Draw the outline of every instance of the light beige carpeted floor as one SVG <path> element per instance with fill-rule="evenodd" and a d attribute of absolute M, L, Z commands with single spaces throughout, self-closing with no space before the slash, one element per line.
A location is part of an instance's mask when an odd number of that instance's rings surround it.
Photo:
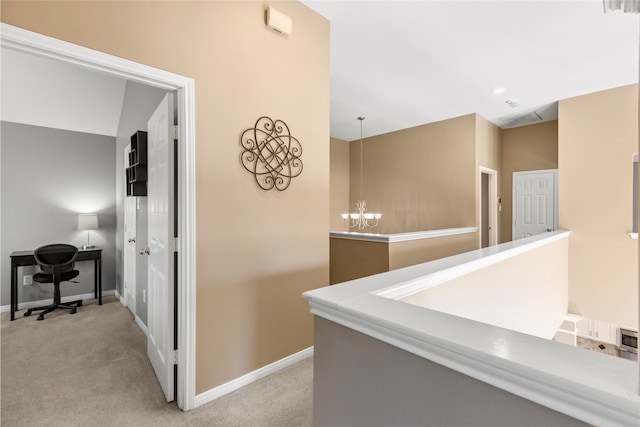
<path fill-rule="evenodd" d="M 166 403 L 146 355 L 146 338 L 135 323 L 132 314 L 113 297 L 105 298 L 103 306 L 90 302 L 73 315 L 60 311 L 49 314 L 44 321 L 36 321 L 36 316 L 24 318 L 19 311 L 14 322 L 9 321 L 9 313 L 1 314 L 1 423 L 2 427 L 23 426 L 170 426 L 279 427 L 312 426 L 312 357 L 190 412 L 181 412 L 174 403 Z"/>

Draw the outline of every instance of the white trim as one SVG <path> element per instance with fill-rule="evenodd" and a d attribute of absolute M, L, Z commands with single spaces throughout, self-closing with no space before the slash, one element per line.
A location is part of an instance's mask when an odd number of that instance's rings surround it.
<path fill-rule="evenodd" d="M 138 315 L 135 315 L 135 322 L 146 336 L 148 336 L 148 329 L 147 327 L 142 321 Z"/>
<path fill-rule="evenodd" d="M 637 394 L 629 393 L 616 395 L 590 387 L 574 379 L 568 381 L 560 374 L 554 378 L 543 371 L 538 371 L 534 365 L 524 366 L 517 362 L 462 345 L 458 345 L 453 341 L 438 339 L 427 334 L 413 335 L 406 328 L 388 323 L 373 323 L 370 316 L 355 312 L 349 314 L 346 310 L 310 300 L 311 313 L 369 336 L 519 396 L 591 424 L 592 425 L 637 427 L 640 417 L 639 410 L 640 400 Z M 490 325 L 484 325 L 459 317 L 461 323 L 468 323 L 468 330 L 475 330 L 478 324 L 497 331 L 492 334 L 482 334 L 482 336 L 493 336 L 496 342 L 519 342 L 519 349 L 526 348 L 535 355 L 535 350 L 543 342 L 584 353 L 584 359 L 597 359 L 598 354 L 564 344 L 543 340 L 533 342 L 536 338 L 506 330 Z M 612 357 L 607 361 L 619 368 L 625 363 L 625 368 L 632 368 L 633 364 Z M 579 354 L 575 353 L 564 358 L 570 364 L 565 364 L 566 371 L 576 370 L 570 358 Z M 581 376 L 589 377 L 589 371 L 583 368 Z M 626 373 L 637 378 L 637 374 L 633 375 L 631 369 L 624 369 Z M 610 374 L 613 378 L 622 369 L 616 369 Z M 595 360 L 591 363 L 597 364 L 603 360 Z M 580 360 L 580 365 L 589 366 Z M 436 320 L 442 316 L 433 316 Z M 448 320 L 442 317 L 443 323 Z"/>
<path fill-rule="evenodd" d="M 114 294 L 121 304 L 122 305 L 126 307 L 126 305 L 124 301 L 124 297 L 120 294 L 119 293 L 116 288 L 115 293 L 116 294 Z"/>
<path fill-rule="evenodd" d="M 567 238 L 571 235 L 569 231 L 556 231 L 508 242 L 488 248 L 484 248 L 441 259 L 435 271 L 425 276 L 375 291 L 371 294 L 393 299 L 400 299 L 421 291 L 484 268 L 517 256 L 555 241 Z"/>
<path fill-rule="evenodd" d="M 636 217 L 632 219 L 632 232 L 629 233 L 629 235 L 632 239 L 637 240 L 638 238 L 638 222 L 637 224 L 638 218 L 637 219 L 638 211 L 638 202 L 639 198 L 638 191 L 638 175 L 640 175 L 640 169 L 638 169 L 638 153 L 634 153 L 632 156 L 632 175 L 635 175 L 636 175 L 632 185 L 633 193 L 632 197 L 634 205 L 632 207 L 632 215 L 636 215 Z M 633 230 L 633 225 L 635 225 L 637 229 Z M 636 173 L 634 174 L 634 169 Z"/>
<path fill-rule="evenodd" d="M 638 426 L 640 421 L 640 397 L 638 393 L 638 364 L 544 339 L 383 297 L 394 295 L 392 287 L 428 279 L 442 270 L 458 268 L 460 272 L 468 270 L 466 264 L 497 251 L 526 251 L 570 236 L 568 232 L 554 232 L 509 242 L 513 247 L 499 245 L 447 258 L 400 269 L 306 292 L 302 294 L 309 302 L 313 314 L 357 331 L 514 394 L 593 425 Z"/>
<path fill-rule="evenodd" d="M 219 386 L 197 395 L 195 399 L 195 408 L 211 402 L 225 395 L 281 370 L 301 361 L 309 357 L 313 356 L 313 347 L 308 348 L 265 366 Z"/>
<path fill-rule="evenodd" d="M 134 317 L 135 322 L 139 327 L 146 337 L 147 335 L 148 337 L 148 329 L 146 325 L 145 325 L 138 315 L 132 312 L 131 312 L 130 308 L 126 305 L 124 301 L 124 297 L 120 295 L 118 291 L 116 289 L 115 293 L 116 297 L 118 297 L 121 304 L 121 305 L 129 310 Z"/>
<path fill-rule="evenodd" d="M 50 304 L 52 303 L 52 298 L 40 300 L 34 301 L 29 301 L 18 303 L 18 310 L 22 310 Z M 61 302 L 66 302 L 76 300 L 90 300 L 95 299 L 95 292 L 88 293 L 61 297 Z M 115 290 L 102 291 L 102 297 L 115 295 Z M 11 305 L 2 305 L 0 308 L 0 312 L 9 312 L 11 309 Z"/>
<path fill-rule="evenodd" d="M 386 243 L 392 243 L 432 238 L 456 235 L 459 234 L 473 233 L 478 231 L 478 227 L 460 227 L 454 228 L 411 232 L 390 234 L 381 234 L 352 232 L 330 231 L 330 237 L 335 238 L 366 241 Z"/>
<path fill-rule="evenodd" d="M 489 184 L 488 182 L 489 190 L 488 198 L 489 208 L 489 225 L 491 229 L 489 235 L 489 247 L 498 244 L 498 236 L 497 205 L 498 207 L 497 198 L 498 200 L 497 191 L 497 171 L 483 166 L 479 166 L 479 199 L 480 204 L 479 209 L 479 228 L 482 224 L 482 173 L 487 174 L 489 178 Z M 482 247 L 482 231 L 478 232 L 479 243 L 479 247 Z"/>
<path fill-rule="evenodd" d="M 177 404 L 183 410 L 193 409 L 195 394 L 195 324 L 196 313 L 195 294 L 196 272 L 195 264 L 196 252 L 195 193 L 195 92 L 193 79 L 161 70 L 101 52 L 39 34 L 0 22 L 0 41 L 2 46 L 16 50 L 73 64 L 139 83 L 177 92 L 177 105 L 180 123 L 179 180 L 179 242 L 181 250 L 179 255 L 178 318 L 178 358 L 182 363 L 178 364 Z"/>

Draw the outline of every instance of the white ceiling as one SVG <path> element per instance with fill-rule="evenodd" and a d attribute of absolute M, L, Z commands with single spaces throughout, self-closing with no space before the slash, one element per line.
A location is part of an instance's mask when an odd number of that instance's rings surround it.
<path fill-rule="evenodd" d="M 358 116 L 365 116 L 364 137 L 375 135 L 476 112 L 501 127 L 509 127 L 514 118 L 539 115 L 545 120 L 557 118 L 557 100 L 638 82 L 639 16 L 618 11 L 604 14 L 602 0 L 558 1 L 481 1 L 329 1 L 301 0 L 309 7 L 329 19 L 331 24 L 331 136 L 352 141 L 361 137 Z M 510 99 L 519 99 L 519 106 L 514 109 L 504 102 Z M 492 90 L 504 86 L 506 93 L 494 95 Z M 291 37 L 295 37 L 296 25 L 295 21 Z"/>
<path fill-rule="evenodd" d="M 117 78 L 69 64 L 28 54 L 20 53 L 4 47 L 0 50 L 1 118 L 4 121 L 116 137 L 125 93 L 126 80 Z"/>
<path fill-rule="evenodd" d="M 555 1 L 544 0 L 522 1 L 453 0 L 445 1 L 331 1 L 301 0 L 331 21 L 331 137 L 354 141 L 360 137 L 359 116 L 365 116 L 364 137 L 376 135 L 475 112 L 502 127 L 510 127 L 513 119 L 523 118 L 522 124 L 539 115 L 544 121 L 557 118 L 557 100 L 638 82 L 639 40 L 640 17 L 615 11 L 604 14 L 601 0 Z M 126 82 L 94 71 L 16 52 L 3 48 L 0 57 L 2 120 L 104 135 L 116 136 Z M 514 109 L 504 102 L 516 98 L 520 105 Z M 507 88 L 504 94 L 491 94 L 496 87 Z M 294 21 L 292 37 L 297 29 Z"/>

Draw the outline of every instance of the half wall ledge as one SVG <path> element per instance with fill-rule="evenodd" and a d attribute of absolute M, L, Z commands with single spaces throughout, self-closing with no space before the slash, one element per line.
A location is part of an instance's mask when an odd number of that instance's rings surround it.
<path fill-rule="evenodd" d="M 581 349 L 535 336 L 398 300 L 426 287 L 447 286 L 448 281 L 510 259 L 554 245 L 568 248 L 569 231 L 556 231 L 548 233 L 350 281 L 304 293 L 314 315 L 362 334 L 449 369 L 587 424 L 602 426 L 639 426 L 640 422 L 639 365 L 630 361 Z M 333 350 L 316 342 L 316 364 L 323 367 L 321 358 L 330 354 Z M 407 402 L 396 390 L 390 390 L 385 410 L 396 402 Z M 353 355 L 359 354 L 349 342 L 341 343 L 336 335 L 332 340 L 332 346 L 349 345 Z M 399 367 L 391 363 L 383 370 L 387 376 Z M 358 389 L 366 393 L 368 384 L 358 384 Z M 318 321 L 320 328 L 327 323 Z M 422 410 L 418 404 L 415 411 Z"/>
<path fill-rule="evenodd" d="M 366 233 L 352 232 L 330 231 L 330 237 L 354 240 L 388 243 L 402 242 L 407 241 L 449 236 L 461 234 L 474 233 L 479 229 L 476 227 L 458 227 L 456 228 L 452 228 L 432 230 L 411 232 L 387 234 Z"/>

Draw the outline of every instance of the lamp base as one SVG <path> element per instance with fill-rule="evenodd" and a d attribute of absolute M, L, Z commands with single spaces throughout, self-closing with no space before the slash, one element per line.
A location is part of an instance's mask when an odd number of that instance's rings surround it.
<path fill-rule="evenodd" d="M 95 248 L 95 245 L 84 245 L 79 248 L 84 250 L 87 249 L 91 249 Z"/>

